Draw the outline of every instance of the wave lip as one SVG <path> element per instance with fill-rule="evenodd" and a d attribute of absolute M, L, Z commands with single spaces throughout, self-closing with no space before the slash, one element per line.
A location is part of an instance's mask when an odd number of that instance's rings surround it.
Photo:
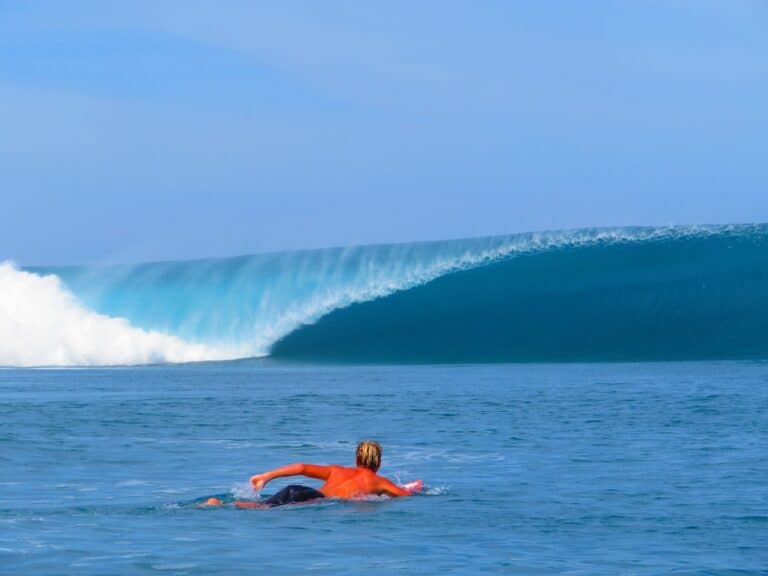
<path fill-rule="evenodd" d="M 426 363 L 630 361 L 768 359 L 768 228 L 749 226 L 653 234 L 628 239 L 564 243 L 541 250 L 532 250 L 440 276 L 419 286 L 381 298 L 338 309 L 315 322 L 287 335 L 273 345 L 272 355 L 279 358 L 318 361 L 392 363 Z"/>

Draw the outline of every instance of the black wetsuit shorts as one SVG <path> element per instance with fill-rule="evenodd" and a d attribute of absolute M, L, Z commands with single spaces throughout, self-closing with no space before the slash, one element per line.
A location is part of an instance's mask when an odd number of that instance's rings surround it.
<path fill-rule="evenodd" d="M 263 501 L 263 503 L 271 507 L 280 506 L 288 504 L 304 502 L 324 498 L 324 494 L 313 488 L 300 485 L 289 485 Z"/>

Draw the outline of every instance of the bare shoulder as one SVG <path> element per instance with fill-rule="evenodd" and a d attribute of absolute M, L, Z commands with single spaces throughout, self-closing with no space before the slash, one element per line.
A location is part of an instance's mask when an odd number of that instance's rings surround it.
<path fill-rule="evenodd" d="M 329 476 L 337 476 L 346 473 L 350 469 L 344 466 L 338 465 L 328 465 L 327 467 L 329 472 Z"/>
<path fill-rule="evenodd" d="M 390 479 L 384 476 L 379 475 L 375 473 L 372 473 L 373 475 L 378 481 L 390 484 L 392 483 Z"/>

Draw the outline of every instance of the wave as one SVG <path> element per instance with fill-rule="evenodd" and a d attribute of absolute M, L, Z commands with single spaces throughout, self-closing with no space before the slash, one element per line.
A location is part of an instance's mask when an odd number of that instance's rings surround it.
<path fill-rule="evenodd" d="M 423 285 L 382 298 L 337 310 L 315 323 L 288 334 L 271 348 L 274 357 L 361 362 L 661 361 L 668 360 L 749 359 L 768 358 L 768 235 L 765 228 L 743 228 L 690 234 L 669 234 L 644 239 L 561 245 L 445 275 Z"/>
<path fill-rule="evenodd" d="M 600 229 L 524 234 L 452 241 L 340 248 L 191 261 L 124 265 L 18 269 L 10 263 L 0 264 L 0 366 L 138 364 L 270 356 L 281 359 L 350 362 L 455 362 L 766 357 L 768 350 L 768 239 L 768 225 Z"/>
<path fill-rule="evenodd" d="M 185 362 L 208 358 L 224 359 L 232 356 L 205 345 L 187 343 L 176 337 L 131 326 L 127 320 L 98 314 L 84 307 L 70 292 L 63 288 L 59 279 L 52 275 L 43 276 L 19 270 L 9 263 L 2 263 L 0 269 L 0 365 L 25 366 L 118 365 L 166 362 Z"/>

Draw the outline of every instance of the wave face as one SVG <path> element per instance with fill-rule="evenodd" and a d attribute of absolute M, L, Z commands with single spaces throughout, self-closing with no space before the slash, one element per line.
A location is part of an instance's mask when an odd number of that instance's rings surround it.
<path fill-rule="evenodd" d="M 11 263 L 0 264 L 0 366 L 131 364 L 215 360 L 272 355 L 276 358 L 349 362 L 447 362 L 768 358 L 768 226 L 753 226 L 607 229 L 525 234 L 477 239 L 280 253 L 222 259 L 130 265 L 17 269 Z"/>
<path fill-rule="evenodd" d="M 291 333 L 273 345 L 273 356 L 310 359 L 376 362 L 621 361 L 644 361 L 697 359 L 739 359 L 768 357 L 768 236 L 764 226 L 691 232 L 675 231 L 631 239 L 611 239 L 561 244 L 445 275 L 425 285 L 333 312 L 313 325 Z"/>

